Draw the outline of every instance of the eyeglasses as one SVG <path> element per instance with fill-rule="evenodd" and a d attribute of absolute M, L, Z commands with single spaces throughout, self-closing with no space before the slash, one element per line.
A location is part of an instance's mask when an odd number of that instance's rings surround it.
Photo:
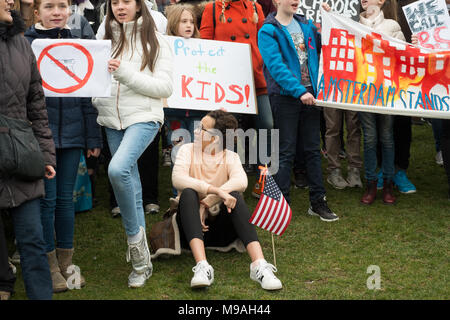
<path fill-rule="evenodd" d="M 199 126 L 193 131 L 198 134 L 202 132 L 200 131 L 204 131 L 211 135 L 214 135 L 214 133 L 210 131 L 206 130 L 208 129 L 203 128 L 203 124 L 200 122 Z"/>

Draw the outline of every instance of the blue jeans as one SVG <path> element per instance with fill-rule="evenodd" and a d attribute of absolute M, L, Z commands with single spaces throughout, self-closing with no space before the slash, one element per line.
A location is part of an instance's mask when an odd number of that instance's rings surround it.
<path fill-rule="evenodd" d="M 29 299 L 44 300 L 51 300 L 53 291 L 51 275 L 45 248 L 45 243 L 43 235 L 43 230 L 41 222 L 40 207 L 40 199 L 35 199 L 24 203 L 18 207 L 10 209 L 18 249 L 20 256 L 22 272 L 27 296 Z"/>
<path fill-rule="evenodd" d="M 137 234 L 141 225 L 145 230 L 145 217 L 143 208 L 142 193 L 142 189 L 137 162 L 141 155 L 154 139 L 158 132 L 160 127 L 158 123 L 154 122 L 148 122 L 146 123 L 137 123 L 130 126 L 124 130 L 118 130 L 107 128 L 105 130 L 112 157 L 108 169 L 108 175 L 118 204 L 121 212 L 122 220 L 127 236 L 132 236 Z"/>
<path fill-rule="evenodd" d="M 286 200 L 290 203 L 289 195 L 291 183 L 291 175 L 293 164 L 296 154 L 298 140 L 300 136 L 303 144 L 303 154 L 305 162 L 307 179 L 310 190 L 309 196 L 311 202 L 317 201 L 324 196 L 326 192 L 323 183 L 323 179 L 321 166 L 320 145 L 320 111 L 317 107 L 304 105 L 301 100 L 288 96 L 274 95 L 270 97 L 270 102 L 272 107 L 274 122 L 274 127 L 279 130 L 279 169 L 274 178 Z"/>
<path fill-rule="evenodd" d="M 41 218 L 46 246 L 46 251 L 49 252 L 55 250 L 55 232 L 56 234 L 56 247 L 65 249 L 69 249 L 73 248 L 75 212 L 73 198 L 73 192 L 78 170 L 81 153 L 81 148 L 69 148 L 67 149 L 56 149 L 56 159 L 57 163 L 56 170 L 56 175 L 52 180 L 44 179 L 46 196 L 41 201 Z"/>
<path fill-rule="evenodd" d="M 365 177 L 367 181 L 373 181 L 377 180 L 377 176 L 376 172 L 377 166 L 377 129 L 378 131 L 381 145 L 382 159 L 381 168 L 384 180 L 392 180 L 395 173 L 395 167 L 394 163 L 395 155 L 393 127 L 394 117 L 390 115 L 379 114 L 366 112 L 359 112 L 359 116 L 363 130 L 364 142 L 364 159 Z"/>

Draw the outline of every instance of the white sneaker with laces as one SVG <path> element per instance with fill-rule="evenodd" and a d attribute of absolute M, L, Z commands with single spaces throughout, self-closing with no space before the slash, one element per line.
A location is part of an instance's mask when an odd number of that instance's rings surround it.
<path fill-rule="evenodd" d="M 144 228 L 141 225 L 140 230 L 142 235 L 141 240 L 136 243 L 128 243 L 128 248 L 126 256 L 127 262 L 131 261 L 133 270 L 130 274 L 128 278 L 128 286 L 132 288 L 136 288 L 144 286 L 147 279 L 151 277 L 153 269 L 150 256 L 150 252 L 148 246 Z"/>
<path fill-rule="evenodd" d="M 282 284 L 280 280 L 274 275 L 274 272 L 277 272 L 277 268 L 273 265 L 266 262 L 266 260 L 262 260 L 255 268 L 250 265 L 250 278 L 255 281 L 260 283 L 262 288 L 266 290 L 277 290 L 282 289 Z"/>
<path fill-rule="evenodd" d="M 194 275 L 191 281 L 191 287 L 194 288 L 201 288 L 208 287 L 213 283 L 214 279 L 214 270 L 212 266 L 211 266 L 206 260 L 198 262 L 196 266 L 192 268 L 193 273 L 194 271 Z"/>

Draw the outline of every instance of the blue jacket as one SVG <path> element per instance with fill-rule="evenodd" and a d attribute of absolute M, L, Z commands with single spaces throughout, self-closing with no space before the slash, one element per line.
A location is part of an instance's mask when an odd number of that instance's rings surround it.
<path fill-rule="evenodd" d="M 301 72 L 299 58 L 293 42 L 288 30 L 275 19 L 275 13 L 271 13 L 266 19 L 258 34 L 258 44 L 260 52 L 264 61 L 264 74 L 267 83 L 268 93 L 270 95 L 276 94 L 290 96 L 298 98 L 307 92 L 305 88 L 301 83 Z M 309 74 L 314 91 L 314 95 L 317 95 L 317 83 L 321 45 L 321 37 L 311 20 L 307 21 L 304 16 L 295 14 L 294 18 L 299 24 L 304 35 L 305 43 L 307 49 Z"/>
<path fill-rule="evenodd" d="M 51 130 L 56 148 L 85 148 L 90 149 L 102 147 L 101 127 L 96 123 L 98 112 L 92 105 L 90 98 L 67 97 L 62 98 L 58 97 L 45 98 L 49 121 L 49 126 Z M 48 30 L 44 30 L 36 29 L 34 25 L 25 32 L 25 36 L 30 43 L 39 38 L 74 38 L 68 29 L 61 29 L 57 28 Z"/>

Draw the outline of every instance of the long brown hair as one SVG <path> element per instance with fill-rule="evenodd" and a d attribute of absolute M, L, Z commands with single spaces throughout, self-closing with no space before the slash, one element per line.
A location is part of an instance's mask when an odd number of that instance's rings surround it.
<path fill-rule="evenodd" d="M 178 30 L 181 19 L 181 14 L 182 16 L 183 11 L 187 11 L 192 14 L 194 22 L 194 30 L 192 38 L 200 38 L 200 34 L 197 25 L 197 18 L 192 5 L 182 3 L 184 4 L 174 4 L 167 7 L 166 6 L 167 22 L 167 35 L 178 36 Z"/>
<path fill-rule="evenodd" d="M 147 65 L 152 73 L 153 71 L 157 56 L 159 52 L 159 43 L 156 34 L 156 25 L 143 0 L 135 0 L 137 6 L 140 6 L 140 10 L 136 14 L 134 21 L 131 39 L 129 43 L 131 45 L 132 55 L 134 50 L 138 26 L 137 25 L 137 20 L 142 16 L 142 24 L 140 34 L 140 38 L 143 51 L 142 62 L 140 70 L 144 70 Z M 123 25 L 116 20 L 112 11 L 111 0 L 108 0 L 107 5 L 107 13 L 105 25 L 105 34 L 104 39 L 112 41 L 113 53 L 113 58 L 119 57 L 128 45 L 128 43 L 124 32 Z M 120 28 L 120 35 L 119 39 L 114 39 L 111 25 L 112 21 L 116 21 Z M 148 46 L 150 46 L 150 53 L 148 47 Z"/>
<path fill-rule="evenodd" d="M 397 13 L 398 9 L 398 5 L 397 0 L 386 0 L 381 8 L 382 11 L 385 19 L 392 19 L 396 21 L 398 21 L 398 17 Z"/>

